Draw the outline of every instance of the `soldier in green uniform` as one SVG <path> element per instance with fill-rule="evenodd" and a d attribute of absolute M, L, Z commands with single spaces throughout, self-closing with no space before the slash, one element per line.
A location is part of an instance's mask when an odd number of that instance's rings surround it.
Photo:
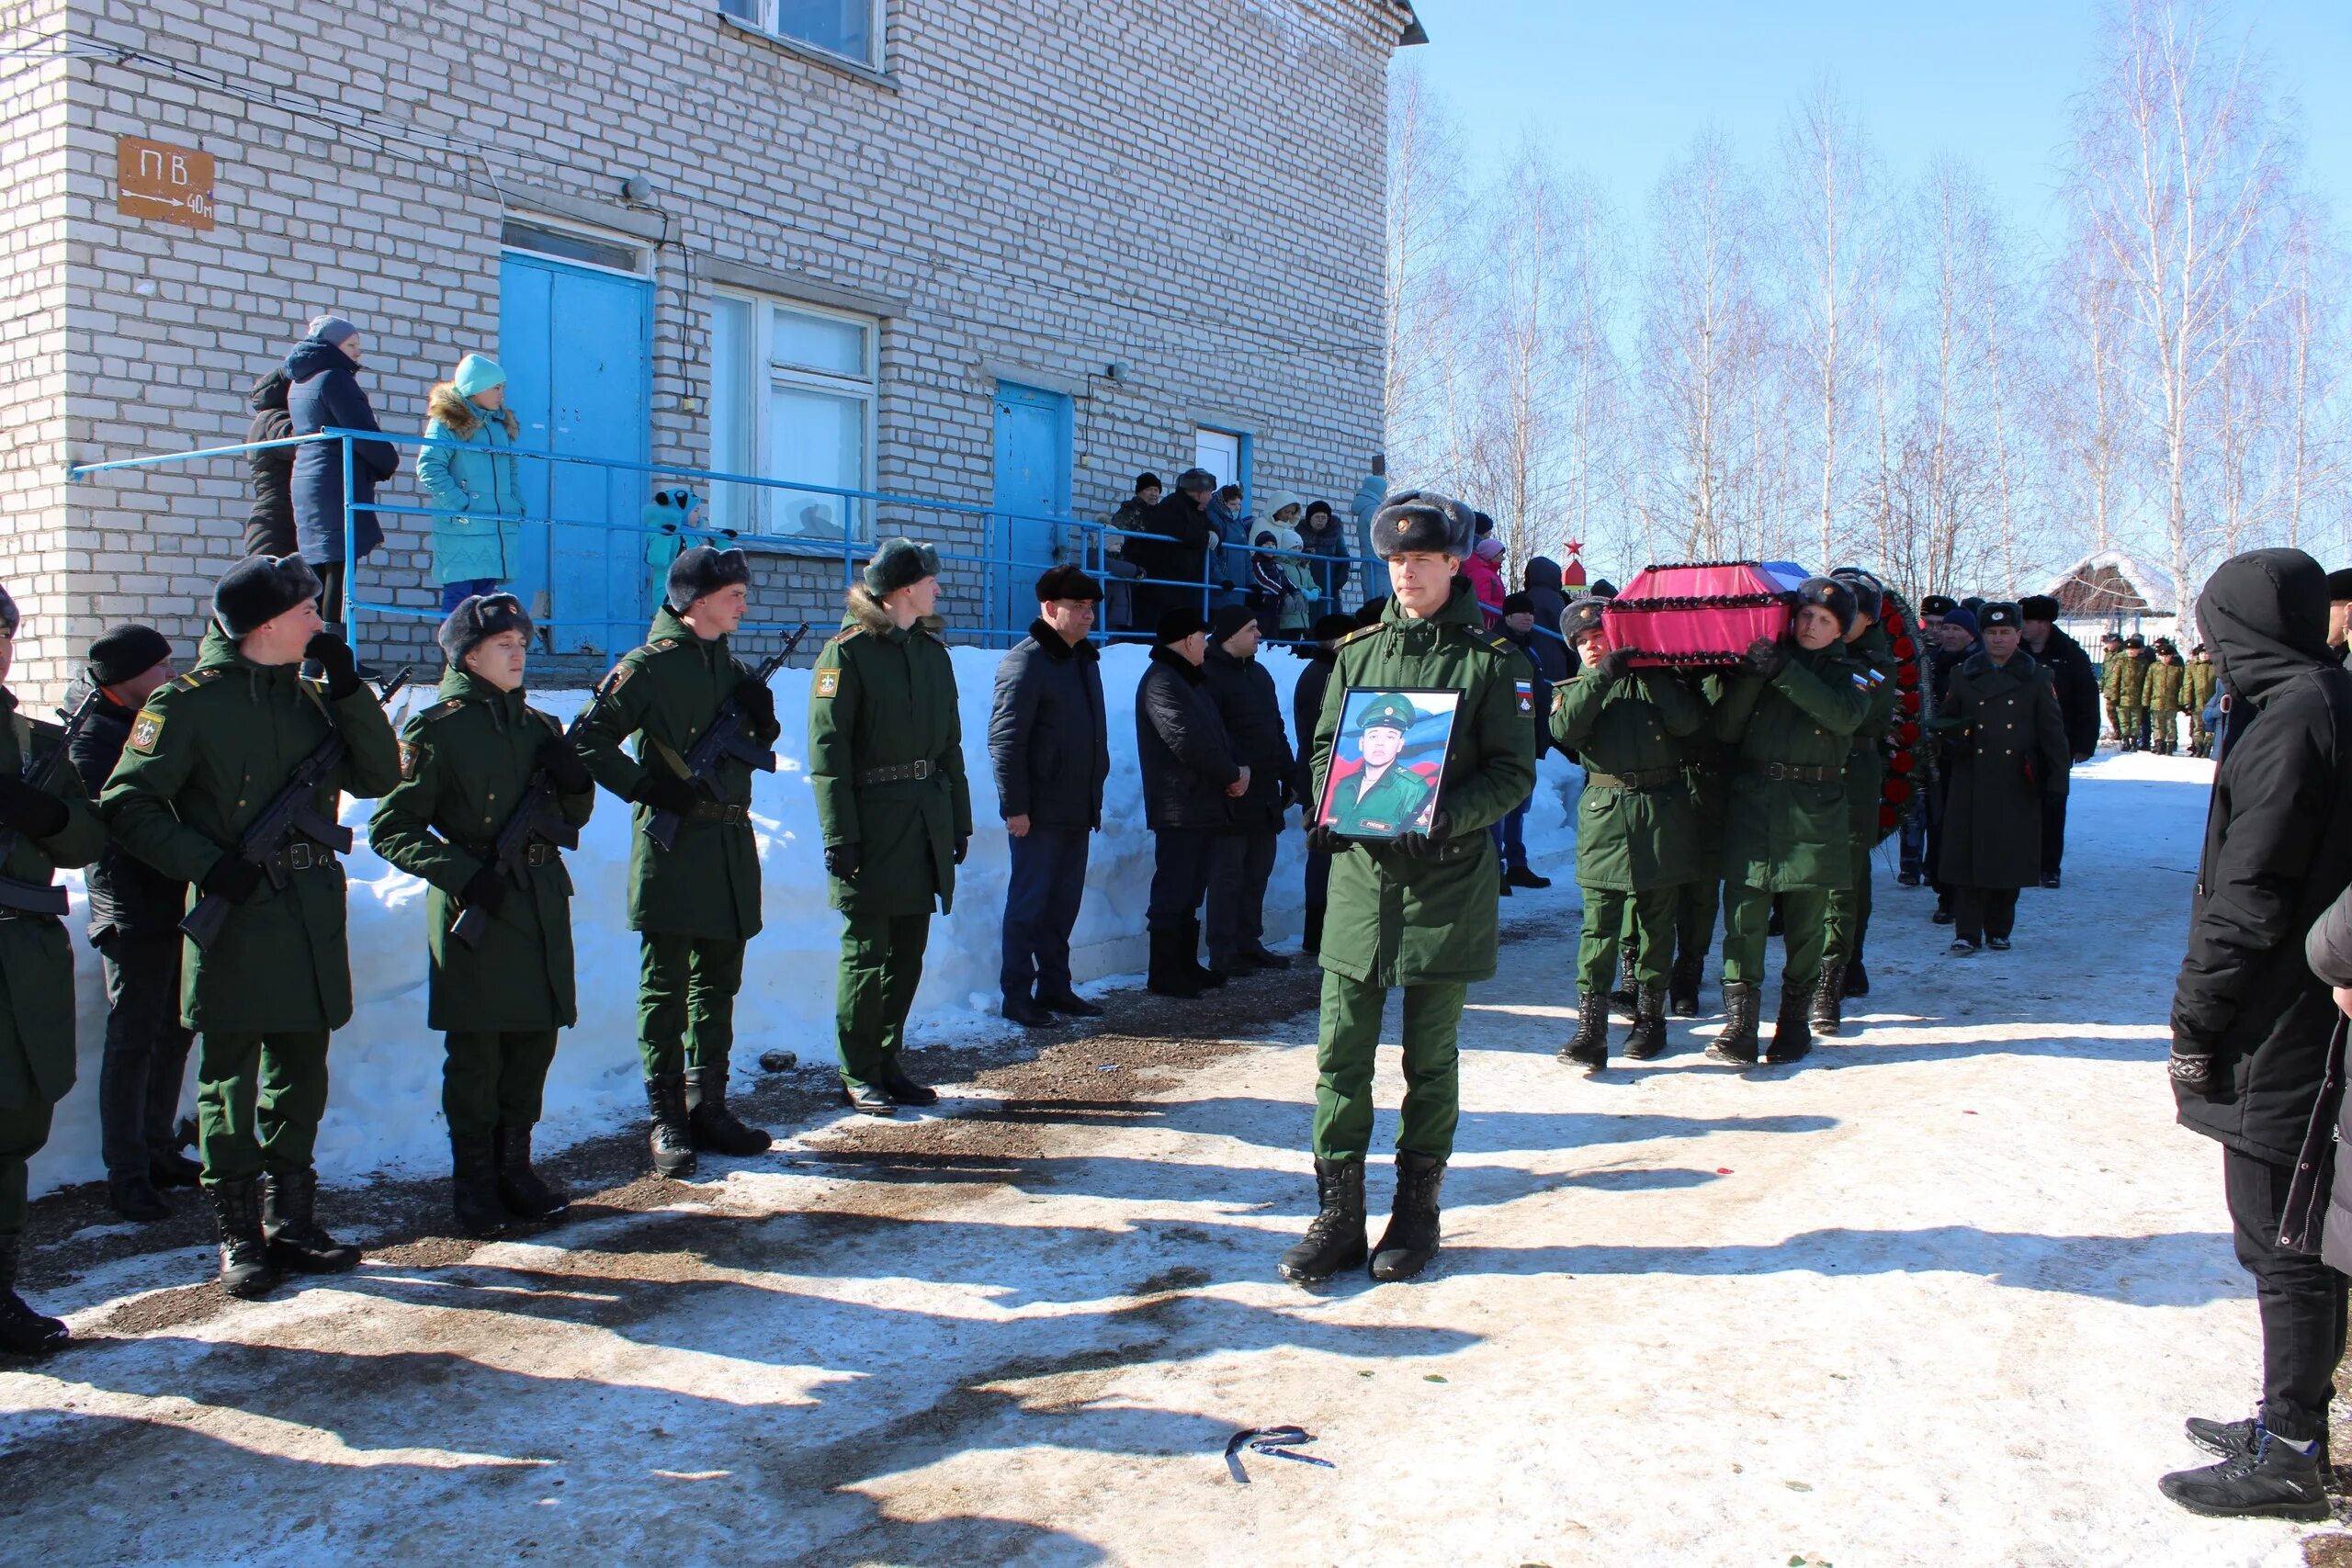
<path fill-rule="evenodd" d="M 1810 1050 L 1809 1004 L 1816 987 L 1826 937 L 1828 895 L 1851 883 L 1852 832 L 1843 783 L 1854 733 L 1873 706 L 1872 682 L 1844 653 L 1842 639 L 1854 620 L 1854 595 L 1844 583 L 1815 577 L 1799 586 L 1792 625 L 1784 640 L 1757 639 L 1713 713 L 1717 736 L 1738 751 L 1725 833 L 1724 982 L 1727 1023 L 1707 1053 L 1710 1059 L 1742 1066 L 1755 1066 L 1768 927 L 1775 894 L 1783 908 L 1785 960 L 1778 1018 L 1768 1062 L 1795 1062 Z"/>
<path fill-rule="evenodd" d="M 2212 735 L 2204 715 L 2216 691 L 2217 672 L 2206 645 L 2200 642 L 2191 648 L 2185 673 L 2186 701 L 2189 724 L 2191 756 L 2198 758 L 2211 758 Z"/>
<path fill-rule="evenodd" d="M 72 1089 L 75 1076 L 74 966 L 70 942 L 60 916 L 0 904 L 0 1350 L 17 1355 L 42 1355 L 61 1348 L 70 1337 L 65 1324 L 35 1312 L 16 1292 L 22 1232 L 27 1219 L 28 1162 L 47 1143 L 54 1105 Z M 90 865 L 106 847 L 105 828 L 89 807 L 72 761 L 62 759 L 43 784 L 24 779 L 27 763 L 61 745 L 60 728 L 23 716 L 6 682 L 21 619 L 14 599 L 0 589 L 0 833 L 6 840 L 0 875 L 29 895 L 51 885 L 55 868 Z"/>
<path fill-rule="evenodd" d="M 327 1099 L 329 1039 L 352 1015 L 343 867 L 333 849 L 295 833 L 277 851 L 268 873 L 236 851 L 242 834 L 333 730 L 347 747 L 339 767 L 318 787 L 312 809 L 332 822 L 342 793 L 373 798 L 399 782 L 397 742 L 379 700 L 358 675 L 353 651 L 320 621 L 318 579 L 298 557 L 249 557 L 220 579 L 195 667 L 149 695 L 99 803 L 122 846 L 157 869 L 232 906 L 209 947 L 186 949 L 182 987 L 183 1022 L 198 1032 L 198 1103 L 203 1177 L 220 1236 L 220 1283 L 233 1296 L 266 1295 L 284 1269 L 316 1273 L 355 1268 L 360 1249 L 337 1243 L 315 1220 L 314 1138 Z M 322 683 L 298 674 L 306 655 L 324 671 Z"/>
<path fill-rule="evenodd" d="M 1359 707 L 1355 736 L 1362 761 L 1334 785 L 1329 827 L 1338 835 L 1388 839 L 1408 831 L 1427 831 L 1435 787 L 1419 773 L 1398 761 L 1406 738 L 1420 716 L 1409 699 L 1398 694 L 1379 694 Z"/>
<path fill-rule="evenodd" d="M 445 1032 L 443 1105 L 453 1155 L 453 1214 L 465 1235 L 487 1237 L 503 1232 L 506 1214 L 540 1221 L 560 1216 L 569 1205 L 531 1167 L 531 1140 L 560 1031 L 577 1021 L 568 874 L 554 840 L 533 836 L 516 870 L 501 870 L 494 847 L 515 808 L 543 774 L 548 789 L 535 814 L 575 829 L 588 821 L 595 783 L 557 719 L 527 705 L 522 686 L 532 623 L 516 597 L 502 594 L 468 597 L 446 618 L 437 636 L 448 661 L 435 703 L 413 717 L 401 737 L 401 783 L 381 799 L 370 826 L 370 843 L 384 860 L 427 881 L 428 1026 Z M 470 910 L 483 918 L 478 945 L 452 933 L 456 922 Z"/>
<path fill-rule="evenodd" d="M 1705 958 L 1713 946 L 1722 894 L 1724 828 L 1728 816 L 1732 752 L 1715 737 L 1712 724 L 1702 724 L 1697 732 L 1681 739 L 1684 774 L 1695 809 L 1697 851 L 1693 876 L 1676 891 L 1675 955 L 1668 976 L 1668 1010 L 1675 1017 L 1697 1017 Z M 1724 693 L 1723 677 L 1711 673 L 1700 676 L 1686 674 L 1681 677 L 1699 705 L 1711 711 Z"/>
<path fill-rule="evenodd" d="M 830 882 L 830 901 L 846 919 L 837 987 L 837 1039 L 845 1099 L 859 1111 L 888 1117 L 899 1107 L 935 1104 L 936 1092 L 910 1077 L 901 1064 L 906 1021 L 918 986 L 933 908 L 947 913 L 973 828 L 953 668 L 935 615 L 939 562 L 936 549 L 900 537 L 883 544 L 850 591 L 841 630 L 819 653 L 808 710 L 808 761 Z"/>
<path fill-rule="evenodd" d="M 2116 662 L 2116 695 L 2125 739 L 2124 750 L 2144 751 L 2150 750 L 2151 737 L 2147 702 L 2150 672 L 2154 663 L 2143 635 L 2136 633 L 2125 639 L 2121 656 Z"/>
<path fill-rule="evenodd" d="M 1371 521 L 1373 548 L 1388 565 L 1392 592 L 1378 622 L 1341 640 L 1309 750 L 1318 794 L 1329 774 L 1347 691 L 1453 690 L 1461 693 L 1435 810 L 1427 827 L 1382 843 L 1343 837 L 1323 823 L 1309 830 L 1310 846 L 1334 857 L 1323 938 L 1317 1100 L 1312 1137 L 1319 1209 L 1304 1239 L 1281 1257 L 1282 1275 L 1309 1283 L 1366 1260 L 1363 1175 L 1372 1130 L 1374 1066 L 1388 989 L 1402 986 L 1406 1090 L 1397 1145 L 1396 1199 L 1388 1229 L 1370 1258 L 1374 1279 L 1408 1279 L 1425 1265 L 1440 1246 L 1439 1194 L 1458 1118 L 1457 1031 L 1468 985 L 1495 973 L 1499 866 L 1488 827 L 1527 798 L 1533 787 L 1536 714 L 1518 695 L 1524 659 L 1508 639 L 1487 631 L 1469 583 L 1457 574 L 1474 542 L 1474 514 L 1457 500 L 1411 491 L 1391 498 Z"/>
<path fill-rule="evenodd" d="M 1880 745 L 1894 719 L 1899 694 L 1892 646 L 1879 622 L 1884 589 L 1876 577 L 1857 568 L 1843 568 L 1831 574 L 1852 592 L 1857 605 L 1854 621 L 1843 638 L 1846 656 L 1867 675 L 1871 705 L 1851 739 L 1844 783 L 1851 833 L 1852 864 L 1847 885 L 1829 895 L 1825 953 L 1809 1013 L 1814 1032 L 1834 1038 L 1840 1031 L 1849 975 L 1861 962 L 1871 908 L 1872 852 L 1883 835 L 1879 821 L 1885 769 Z"/>
<path fill-rule="evenodd" d="M 650 1152 L 657 1174 L 681 1179 L 697 1169 L 697 1150 L 743 1156 L 768 1149 L 770 1134 L 740 1122 L 727 1105 L 733 1011 L 748 942 L 761 929 L 760 865 L 749 812 L 753 768 L 739 757 L 722 756 L 707 781 L 688 778 L 684 757 L 730 702 L 744 717 L 743 735 L 756 746 L 772 746 L 778 734 L 772 693 L 731 654 L 729 640 L 747 610 L 751 568 L 742 550 L 697 546 L 673 558 L 647 642 L 623 657 L 603 682 L 595 716 L 579 729 L 578 749 L 596 782 L 634 807 L 628 920 L 641 939 L 639 1043 L 650 1116 Z M 672 847 L 662 849 L 644 830 L 656 811 L 681 818 Z M 632 735 L 639 741 L 634 757 L 624 747 Z"/>
<path fill-rule="evenodd" d="M 1578 755 L 1587 775 L 1578 806 L 1577 874 L 1585 909 L 1577 973 L 1578 1028 L 1558 1058 L 1596 1071 L 1607 1066 L 1607 991 L 1622 931 L 1634 930 L 1634 1022 L 1624 1044 L 1629 1058 L 1648 1061 L 1666 1046 L 1665 1010 L 1680 891 L 1698 874 L 1699 823 L 1684 765 L 1681 739 L 1704 727 L 1707 713 L 1700 699 L 1668 669 L 1634 670 L 1634 650 L 1611 647 L 1599 598 L 1584 596 L 1566 607 L 1561 633 L 1583 661 L 1576 677 L 1555 689 L 1550 722 L 1552 739 Z"/>
<path fill-rule="evenodd" d="M 2158 637 L 2154 645 L 2154 660 L 2148 667 L 2144 693 L 2156 755 L 2172 755 L 2177 750 L 2178 717 L 2186 688 L 2186 670 L 2176 645 L 2168 638 Z"/>

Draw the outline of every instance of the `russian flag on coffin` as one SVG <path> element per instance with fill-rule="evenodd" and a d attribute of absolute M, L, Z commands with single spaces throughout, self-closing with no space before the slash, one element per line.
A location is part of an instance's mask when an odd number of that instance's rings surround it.
<path fill-rule="evenodd" d="M 1648 565 L 1604 609 L 1604 623 L 1611 645 L 1636 650 L 1635 666 L 1707 667 L 1736 664 L 1753 640 L 1780 637 L 1790 623 L 1792 595 L 1811 573 L 1793 562 L 1740 562 Z"/>

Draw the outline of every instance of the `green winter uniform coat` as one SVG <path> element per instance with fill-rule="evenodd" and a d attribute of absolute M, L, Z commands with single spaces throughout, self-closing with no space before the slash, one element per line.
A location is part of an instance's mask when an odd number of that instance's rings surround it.
<path fill-rule="evenodd" d="M 555 1030 L 577 1021 L 568 871 L 555 847 L 533 840 L 542 863 L 525 868 L 526 886 L 512 886 L 476 948 L 450 934 L 464 908 L 456 896 L 492 859 L 495 841 L 537 769 L 537 750 L 561 725 L 527 705 L 523 691 L 504 693 L 456 667 L 440 682 L 440 701 L 415 715 L 401 732 L 401 783 L 382 798 L 371 821 L 368 841 L 383 860 L 427 881 L 428 1027 L 470 1032 Z M 594 807 L 594 787 L 572 795 L 551 791 L 543 807 L 548 814 L 578 828 L 588 820 Z"/>
<path fill-rule="evenodd" d="M 2185 667 L 2185 705 L 2195 718 L 2200 723 L 2206 707 L 2213 696 L 2217 682 L 2217 670 L 2211 660 L 2199 661 L 2192 660 Z"/>
<path fill-rule="evenodd" d="M 0 1031 L 0 1112 L 58 1102 L 74 1085 L 76 1070 L 74 967 L 70 942 L 61 919 L 15 914 L 0 919 L 0 998 L 5 998 L 9 1028 Z M 57 868 L 88 866 L 107 845 L 105 827 L 89 807 L 73 763 L 62 758 L 46 789 L 67 807 L 67 825 L 55 836 L 40 840 L 20 833 L 0 869 L 0 874 L 27 883 L 49 885 Z M 49 750 L 59 740 L 60 727 L 32 720 L 17 712 L 15 695 L 0 686 L 0 770 L 18 777 L 30 754 Z"/>
<path fill-rule="evenodd" d="M 667 768 L 663 748 L 682 761 L 750 671 L 733 657 L 724 636 L 705 643 L 666 605 L 655 613 L 648 642 L 623 657 L 605 679 L 604 705 L 578 737 L 578 750 L 599 784 L 628 800 L 650 767 Z M 708 940 L 746 942 L 761 930 L 760 867 L 756 840 L 748 816 L 753 769 L 742 761 L 723 757 L 713 773 L 715 798 L 679 826 L 673 849 L 662 851 L 642 831 L 652 808 L 635 806 L 627 920 L 630 930 Z M 745 726 L 744 734 L 756 745 L 773 745 L 779 730 L 772 724 Z M 624 746 L 631 735 L 639 740 L 634 756 Z"/>
<path fill-rule="evenodd" d="M 1846 778 L 1847 803 L 1856 851 L 1855 868 L 1858 879 L 1867 879 L 1869 853 L 1893 829 L 1882 829 L 1880 817 L 1886 762 L 1880 745 L 1891 726 L 1897 705 L 1896 663 L 1883 628 L 1874 623 L 1844 649 L 1848 660 L 1878 678 L 1867 711 L 1851 741 Z"/>
<path fill-rule="evenodd" d="M 1700 699 L 1669 671 L 1640 669 L 1604 685 L 1593 665 L 1585 665 L 1572 680 L 1555 687 L 1549 729 L 1555 743 L 1577 752 L 1589 776 L 1577 807 L 1577 881 L 1585 887 L 1628 892 L 1663 890 L 1694 880 L 1701 874 L 1700 824 L 1687 773 L 1682 740 L 1704 726 L 1708 713 Z"/>
<path fill-rule="evenodd" d="M 1408 618 L 1390 599 L 1381 622 L 1340 641 L 1311 746 L 1317 799 L 1328 777 L 1345 694 L 1349 689 L 1453 689 L 1463 693 L 1443 770 L 1439 812 L 1448 830 L 1442 858 L 1419 861 L 1394 848 L 1356 841 L 1334 853 L 1320 955 L 1323 968 L 1356 981 L 1385 986 L 1472 982 L 1493 976 L 1498 939 L 1498 867 L 1487 828 L 1528 798 L 1534 784 L 1535 715 L 1518 694 L 1527 669 L 1523 654 L 1505 638 L 1487 632 L 1466 581 L 1457 580 L 1449 604 L 1427 621 Z"/>
<path fill-rule="evenodd" d="M 100 797 L 100 808 L 124 848 L 175 880 L 188 882 L 190 907 L 202 895 L 198 885 L 275 796 L 303 759 L 339 727 L 347 745 L 340 768 L 316 791 L 315 810 L 331 820 L 338 816 L 340 793 L 374 798 L 400 782 L 397 743 L 383 707 L 368 686 L 331 702 L 320 683 L 301 679 L 295 665 L 264 666 L 250 661 L 215 624 L 207 628 L 195 667 L 152 694 L 134 722 L 130 739 Z M 209 951 L 184 946 L 183 1022 L 207 1033 L 327 1032 L 349 1021 L 352 1004 L 345 932 L 345 878 L 339 858 L 295 836 L 295 851 L 310 866 L 287 870 L 282 889 L 265 883 L 250 902 L 232 908 Z"/>
<path fill-rule="evenodd" d="M 2180 662 L 2170 662 L 2159 658 L 2149 666 L 2145 689 L 2145 705 L 2154 712 L 2175 713 L 2182 706 L 2185 689 L 2186 665 Z"/>
<path fill-rule="evenodd" d="M 2045 794 L 2064 795 L 2069 784 L 2070 751 L 2052 674 L 2021 649 L 2002 666 L 1980 650 L 1953 671 L 1932 727 L 1948 738 L 1944 750 L 1951 775 L 1937 873 L 1945 882 L 1964 887 L 2017 888 L 2040 885 L 2041 800 Z"/>
<path fill-rule="evenodd" d="M 1859 666 L 1836 644 L 1818 651 L 1788 646 L 1786 664 L 1769 681 L 1746 671 L 1732 676 L 1713 716 L 1716 737 L 1736 750 L 1724 839 L 1724 881 L 1770 891 L 1833 891 L 1851 886 L 1854 865 L 1852 829 L 1844 777 L 1854 731 L 1869 717 L 1876 699 Z M 1826 777 L 1772 776 L 1775 768 L 1827 773 Z"/>
<path fill-rule="evenodd" d="M 838 634 L 820 652 L 814 670 L 808 708 L 808 765 L 824 846 L 857 845 L 861 861 L 854 883 L 830 877 L 829 902 L 846 915 L 911 915 L 952 908 L 956 845 L 969 839 L 973 828 L 953 668 L 945 643 L 927 626 L 900 630 L 862 588 L 857 588 Z"/>

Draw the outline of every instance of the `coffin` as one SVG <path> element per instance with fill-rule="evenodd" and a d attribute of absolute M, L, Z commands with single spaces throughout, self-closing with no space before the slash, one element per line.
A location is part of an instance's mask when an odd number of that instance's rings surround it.
<path fill-rule="evenodd" d="M 1635 666 L 1696 668 L 1737 664 L 1753 640 L 1780 637 L 1790 625 L 1792 595 L 1810 574 L 1792 562 L 1742 562 L 1653 565 L 1644 569 L 1604 610 L 1604 625 L 1611 646 L 1636 649 Z"/>

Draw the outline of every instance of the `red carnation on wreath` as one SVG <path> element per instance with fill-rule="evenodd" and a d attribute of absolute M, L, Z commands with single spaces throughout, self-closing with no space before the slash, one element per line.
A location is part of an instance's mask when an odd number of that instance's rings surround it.
<path fill-rule="evenodd" d="M 1907 715 L 1917 715 L 1920 710 L 1920 695 L 1916 690 L 1903 691 L 1898 696 L 1898 706 L 1900 711 Z"/>
<path fill-rule="evenodd" d="M 1887 780 L 1883 788 L 1883 798 L 1890 804 L 1900 805 L 1908 800 L 1912 792 L 1912 785 L 1907 779 L 1897 778 Z"/>
<path fill-rule="evenodd" d="M 1920 735 L 1919 727 L 1915 723 L 1906 722 L 1897 726 L 1894 733 L 1899 745 L 1906 749 L 1916 746 Z"/>
<path fill-rule="evenodd" d="M 1900 660 L 1911 660 L 1917 659 L 1917 647 L 1909 637 L 1898 636 L 1892 648 L 1892 652 Z"/>
<path fill-rule="evenodd" d="M 1916 665 L 1906 665 L 1899 667 L 1896 677 L 1898 687 L 1905 690 L 1916 689 L 1919 683 L 1918 674 Z"/>
<path fill-rule="evenodd" d="M 1909 750 L 1896 751 L 1890 759 L 1888 765 L 1891 772 L 1899 775 L 1912 773 L 1917 767 L 1917 758 Z"/>
<path fill-rule="evenodd" d="M 1898 824 L 1898 816 L 1892 807 L 1883 805 L 1879 811 L 1879 828 L 1882 838 L 1894 829 Z"/>

